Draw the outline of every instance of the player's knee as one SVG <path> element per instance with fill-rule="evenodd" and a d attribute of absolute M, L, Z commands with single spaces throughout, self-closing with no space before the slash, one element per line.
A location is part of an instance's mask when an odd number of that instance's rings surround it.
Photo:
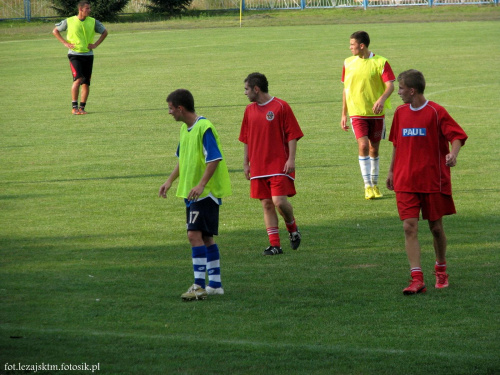
<path fill-rule="evenodd" d="M 412 220 L 405 220 L 403 223 L 403 229 L 405 233 L 405 236 L 408 237 L 416 236 L 418 232 L 418 222 L 416 222 Z"/>

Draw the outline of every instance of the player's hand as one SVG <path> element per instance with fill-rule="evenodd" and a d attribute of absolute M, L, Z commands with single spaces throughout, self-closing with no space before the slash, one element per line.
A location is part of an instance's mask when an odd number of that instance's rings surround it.
<path fill-rule="evenodd" d="M 342 116 L 341 121 L 341 125 L 340 123 L 342 130 L 347 131 L 349 130 L 349 126 L 348 123 L 347 118 L 346 116 Z"/>
<path fill-rule="evenodd" d="M 386 182 L 386 185 L 387 189 L 392 191 L 394 190 L 393 181 L 393 176 L 392 172 L 389 172 Z"/>
<path fill-rule="evenodd" d="M 166 192 L 170 189 L 171 185 L 169 182 L 166 182 L 160 187 L 159 192 L 159 197 L 166 198 L 167 198 Z"/>
<path fill-rule="evenodd" d="M 249 164 L 244 164 L 244 170 L 245 176 L 247 180 L 250 180 L 250 168 Z"/>
<path fill-rule="evenodd" d="M 384 105 L 385 101 L 379 99 L 379 100 L 376 101 L 372 108 L 372 109 L 375 114 L 379 114 L 382 113 L 383 109 L 384 109 Z"/>
<path fill-rule="evenodd" d="M 456 155 L 452 154 L 454 153 L 450 153 L 446 155 L 446 166 L 450 167 L 454 167 L 456 164 L 457 160 Z"/>
<path fill-rule="evenodd" d="M 285 174 L 289 174 L 295 172 L 295 162 L 292 160 L 288 160 L 285 165 L 283 171 Z"/>
<path fill-rule="evenodd" d="M 64 44 L 67 48 L 72 49 L 74 49 L 75 45 L 68 42 L 65 42 Z"/>
<path fill-rule="evenodd" d="M 204 190 L 204 187 L 200 185 L 197 185 L 192 189 L 188 195 L 187 199 L 190 201 L 195 201 L 200 197 Z"/>
<path fill-rule="evenodd" d="M 96 44 L 89 44 L 88 47 L 89 50 L 92 50 L 98 47 L 97 46 Z"/>

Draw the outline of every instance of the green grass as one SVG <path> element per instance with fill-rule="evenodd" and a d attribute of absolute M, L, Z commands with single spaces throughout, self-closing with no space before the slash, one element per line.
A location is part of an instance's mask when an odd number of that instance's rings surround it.
<path fill-rule="evenodd" d="M 196 27 L 191 19 L 168 30 L 169 23 L 109 24 L 110 35 L 97 51 L 87 116 L 71 116 L 69 101 L 70 76 L 64 48 L 50 34 L 52 23 L 1 29 L 0 92 L 1 159 L 0 176 L 0 373 L 7 364 L 98 364 L 102 374 L 500 374 L 499 308 L 498 297 L 500 231 L 497 145 L 499 141 L 499 73 L 498 21 L 438 22 L 351 23 L 289 24 L 282 18 L 280 26 L 233 27 Z M 470 136 L 452 173 L 458 214 L 444 219 L 449 242 L 450 288 L 408 298 L 400 293 L 409 278 L 402 227 L 397 215 L 393 193 L 384 189 L 385 198 L 375 202 L 364 200 L 353 134 L 340 131 L 341 91 L 340 75 L 343 59 L 349 55 L 348 36 L 357 29 L 366 29 L 372 37 L 372 50 L 390 59 L 395 73 L 412 67 L 423 71 L 428 81 L 427 98 L 444 105 Z M 221 208 L 220 244 L 225 295 L 197 303 L 181 303 L 180 296 L 192 282 L 190 251 L 185 232 L 183 203 L 179 198 L 158 199 L 157 192 L 174 165 L 179 126 L 167 113 L 164 97 L 179 86 L 193 91 L 199 113 L 211 119 L 219 131 L 231 174 L 233 194 Z M 290 102 L 306 136 L 299 143 L 297 162 L 297 196 L 291 199 L 304 240 L 298 252 L 289 251 L 281 224 L 285 255 L 266 259 L 260 255 L 267 242 L 259 202 L 248 198 L 248 184 L 242 172 L 242 146 L 237 140 L 246 100 L 242 80 L 253 70 L 268 75 L 271 93 Z M 424 273 L 432 285 L 433 254 L 431 237 L 423 221 L 420 232 Z M 381 179 L 385 180 L 392 144 L 383 141 Z M 400 104 L 398 96 L 392 95 L 393 108 Z"/>

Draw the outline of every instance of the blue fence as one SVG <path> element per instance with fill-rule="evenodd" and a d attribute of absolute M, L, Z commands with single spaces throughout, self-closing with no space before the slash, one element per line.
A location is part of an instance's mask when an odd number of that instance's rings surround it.
<path fill-rule="evenodd" d="M 499 0 L 241 0 L 243 11 L 260 10 L 283 9 L 303 9 L 326 8 L 354 8 L 385 7 L 412 6 L 464 5 L 498 4 Z M 0 19 L 23 19 L 29 22 L 33 18 L 55 17 L 56 15 L 50 5 L 52 5 L 51 0 L 12 0 L 8 1 L 2 1 L 0 8 Z M 228 9 L 240 9 L 240 0 L 193 0 L 193 7 L 197 9 L 215 10 Z M 146 8 L 143 5 L 148 4 L 148 0 L 131 0 L 125 12 L 144 12 Z"/>

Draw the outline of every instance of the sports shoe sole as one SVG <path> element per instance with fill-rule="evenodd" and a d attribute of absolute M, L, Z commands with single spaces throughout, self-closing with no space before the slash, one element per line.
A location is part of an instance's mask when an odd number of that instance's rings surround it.
<path fill-rule="evenodd" d="M 416 294 L 425 293 L 427 290 L 425 286 L 420 289 L 416 291 L 406 290 L 403 291 L 403 294 L 406 295 L 412 295 Z"/>

